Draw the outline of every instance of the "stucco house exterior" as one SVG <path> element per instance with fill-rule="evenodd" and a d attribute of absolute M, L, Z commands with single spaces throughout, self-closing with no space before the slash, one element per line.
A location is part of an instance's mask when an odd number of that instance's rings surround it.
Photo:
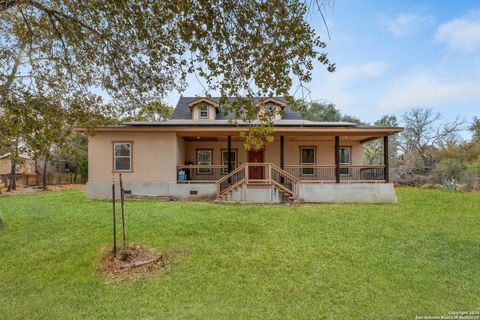
<path fill-rule="evenodd" d="M 121 172 L 127 193 L 140 196 L 164 196 L 182 199 L 214 199 L 225 201 L 266 203 L 294 202 L 393 202 L 397 200 L 393 186 L 388 180 L 388 136 L 402 131 L 402 128 L 369 126 L 343 122 L 316 122 L 303 120 L 300 113 L 293 111 L 284 98 L 256 98 L 255 102 L 259 107 L 259 113 L 264 108 L 277 108 L 281 113 L 274 121 L 274 141 L 265 143 L 264 149 L 246 151 L 240 132 L 248 127 L 244 122 L 231 123 L 232 114 L 223 114 L 219 98 L 181 97 L 170 120 L 159 122 L 134 122 L 99 128 L 88 137 L 89 180 L 86 186 L 86 193 L 89 198 L 107 199 L 111 197 L 112 176 Z M 362 161 L 363 143 L 380 138 L 384 141 L 384 163 L 377 165 L 364 165 Z M 78 127 L 79 132 L 87 132 Z"/>

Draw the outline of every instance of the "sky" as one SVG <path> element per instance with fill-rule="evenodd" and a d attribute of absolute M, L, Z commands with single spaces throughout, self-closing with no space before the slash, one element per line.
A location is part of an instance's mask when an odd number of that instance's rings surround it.
<path fill-rule="evenodd" d="M 325 27 L 319 15 L 307 18 L 327 45 L 326 51 L 331 61 L 336 62 L 337 70 L 330 74 L 323 65 L 317 64 L 314 69 L 312 82 L 307 85 L 312 101 L 335 103 L 343 113 L 355 116 L 367 122 L 373 122 L 386 114 L 399 116 L 412 107 L 423 107 L 432 108 L 441 113 L 445 121 L 450 121 L 459 116 L 469 121 L 475 116 L 480 116 L 480 1 L 440 0 L 423 0 L 410 1 L 336 0 L 332 8 L 325 8 L 325 15 L 331 38 L 329 40 Z M 190 77 L 184 96 L 202 95 L 202 87 L 194 77 Z M 165 101 L 174 106 L 179 98 L 179 93 L 171 93 Z"/>

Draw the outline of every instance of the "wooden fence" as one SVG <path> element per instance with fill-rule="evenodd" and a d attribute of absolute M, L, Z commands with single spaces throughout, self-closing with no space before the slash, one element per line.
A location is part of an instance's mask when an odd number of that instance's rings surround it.
<path fill-rule="evenodd" d="M 75 184 L 81 184 L 81 176 L 70 173 L 49 173 L 47 177 L 47 185 L 56 185 Z M 17 187 L 28 186 L 41 186 L 43 183 L 43 176 L 39 174 L 15 174 L 16 183 Z M 0 174 L 0 184 L 7 186 L 10 182 L 11 174 Z"/>

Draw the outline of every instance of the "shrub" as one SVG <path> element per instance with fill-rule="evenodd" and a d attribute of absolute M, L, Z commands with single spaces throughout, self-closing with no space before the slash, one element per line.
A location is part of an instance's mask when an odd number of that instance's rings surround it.
<path fill-rule="evenodd" d="M 466 167 L 462 161 L 458 159 L 443 159 L 436 165 L 433 172 L 435 179 L 443 181 L 462 180 Z"/>

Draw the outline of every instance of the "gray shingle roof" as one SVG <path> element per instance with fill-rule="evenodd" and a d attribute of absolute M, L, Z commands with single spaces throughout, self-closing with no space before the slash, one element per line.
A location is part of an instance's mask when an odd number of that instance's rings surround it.
<path fill-rule="evenodd" d="M 192 119 L 192 114 L 188 104 L 195 100 L 199 99 L 199 97 L 181 97 L 178 102 L 171 119 L 174 120 L 185 120 Z M 301 120 L 302 118 L 301 114 L 292 110 L 287 101 L 282 97 L 274 97 L 275 99 L 283 102 L 287 104 L 284 110 L 284 113 L 282 119 L 287 120 Z M 230 120 L 234 118 L 232 113 L 225 115 L 221 112 L 217 112 L 216 117 L 217 120 Z M 254 102 L 255 104 L 267 98 L 263 97 L 255 97 Z M 220 97 L 209 97 L 210 100 L 220 103 Z M 235 99 L 234 97 L 229 99 Z"/>

